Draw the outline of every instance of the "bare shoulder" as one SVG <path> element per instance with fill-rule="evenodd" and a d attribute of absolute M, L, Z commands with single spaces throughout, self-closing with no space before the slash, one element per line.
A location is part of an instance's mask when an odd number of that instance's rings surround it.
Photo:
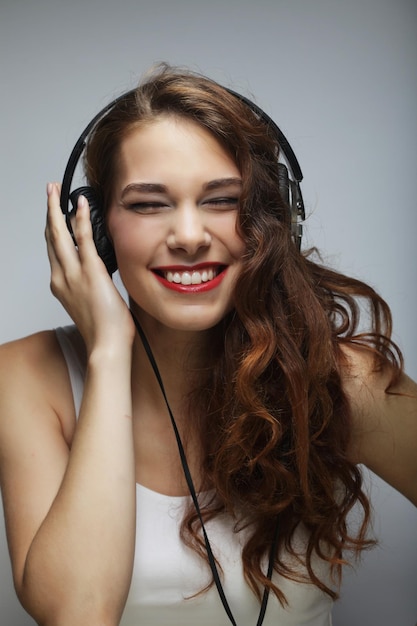
<path fill-rule="evenodd" d="M 417 384 L 405 374 L 401 374 L 397 382 L 391 386 L 392 370 L 389 365 L 383 368 L 375 368 L 372 354 L 364 348 L 350 346 L 343 348 L 345 361 L 341 368 L 343 388 L 349 399 L 353 423 L 350 453 L 352 461 L 364 464 L 401 492 L 417 505 Z"/>
<path fill-rule="evenodd" d="M 62 427 L 64 436 L 69 442 L 72 436 L 75 423 L 74 407 L 68 370 L 60 347 L 54 331 L 44 331 L 0 345 L 0 407 L 6 405 L 10 408 L 17 405 L 21 405 L 27 400 L 32 407 L 39 402 L 52 408 L 56 413 Z M 0 420 L 8 421 L 8 413 L 0 410 Z"/>
<path fill-rule="evenodd" d="M 68 462 L 70 446 L 75 426 L 75 414 L 69 376 L 63 355 L 54 332 L 47 331 L 2 345 L 0 349 L 0 483 L 4 505 L 6 528 L 16 586 L 18 587 L 23 575 L 25 559 L 33 538 L 46 515 L 58 491 Z"/>

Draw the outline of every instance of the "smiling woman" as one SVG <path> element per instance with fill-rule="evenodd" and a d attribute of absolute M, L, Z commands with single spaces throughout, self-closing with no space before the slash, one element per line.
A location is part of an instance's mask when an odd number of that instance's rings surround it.
<path fill-rule="evenodd" d="M 16 589 L 23 606 L 41 624 L 51 626 L 104 624 L 108 626 L 212 624 L 329 626 L 344 562 L 369 545 L 370 503 L 364 491 L 358 463 L 364 463 L 417 504 L 417 386 L 403 373 L 402 356 L 391 340 L 391 316 L 388 306 L 369 286 L 316 263 L 312 253 L 300 251 L 298 217 L 302 214 L 301 171 L 285 138 L 271 120 L 251 102 L 204 77 L 163 66 L 136 89 L 122 96 L 90 124 L 84 164 L 89 187 L 75 191 L 75 215 L 62 217 L 59 185 L 49 183 L 46 237 L 51 270 L 51 289 L 72 317 L 75 325 L 42 333 L 3 346 L 0 352 L 0 469 L 8 535 Z M 358 300 L 368 305 L 371 321 L 367 332 L 360 331 Z M 123 300 L 109 277 L 117 266 L 130 301 Z M 282 148 L 290 158 L 290 176 L 280 161 Z M 349 523 L 352 507 L 363 517 L 352 528 Z M 64 176 L 62 211 L 68 185 Z"/>

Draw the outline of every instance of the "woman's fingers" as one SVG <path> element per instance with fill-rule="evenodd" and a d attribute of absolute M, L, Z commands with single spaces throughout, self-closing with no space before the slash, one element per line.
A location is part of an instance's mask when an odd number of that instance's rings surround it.
<path fill-rule="evenodd" d="M 103 262 L 98 255 L 93 238 L 88 201 L 83 195 L 78 198 L 77 209 L 71 223 L 76 243 L 75 245 L 60 206 L 60 200 L 59 185 L 49 184 L 47 188 L 48 198 L 48 211 L 45 232 L 49 260 L 51 267 L 51 289 L 54 295 L 66 306 L 80 298 L 94 306 L 94 299 L 100 299 L 100 292 L 110 289 L 116 291 Z"/>
<path fill-rule="evenodd" d="M 78 197 L 77 208 L 72 224 L 74 234 L 77 244 L 81 264 L 91 263 L 97 263 L 99 258 L 94 241 L 91 221 L 90 216 L 90 210 L 88 202 L 84 195 Z M 100 259 L 100 264 L 102 263 Z"/>
<path fill-rule="evenodd" d="M 47 187 L 48 201 L 47 221 L 45 231 L 45 237 L 47 242 L 48 254 L 51 261 L 57 263 L 62 266 L 66 263 L 76 261 L 78 255 L 67 227 L 65 219 L 60 207 L 59 198 L 59 185 L 50 182 Z"/>
<path fill-rule="evenodd" d="M 71 226 L 76 243 L 76 247 L 67 226 L 65 217 L 62 212 L 60 205 L 60 194 L 59 185 L 49 183 L 47 188 L 48 196 L 48 211 L 47 224 L 45 233 L 48 244 L 48 253 L 53 260 L 58 262 L 62 267 L 68 270 L 87 268 L 91 264 L 97 272 L 97 265 L 104 266 L 97 252 L 93 237 L 88 201 L 83 195 L 79 196 L 77 203 L 77 209 L 71 219 Z"/>

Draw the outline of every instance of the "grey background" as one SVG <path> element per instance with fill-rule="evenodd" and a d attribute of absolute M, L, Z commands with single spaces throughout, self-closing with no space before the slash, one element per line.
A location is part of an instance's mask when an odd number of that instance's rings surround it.
<path fill-rule="evenodd" d="M 49 293 L 49 271 L 43 238 L 46 181 L 61 179 L 69 152 L 88 120 L 109 100 L 134 85 L 150 64 L 163 60 L 197 69 L 253 98 L 275 119 L 291 142 L 305 174 L 303 190 L 309 215 L 304 243 L 320 247 L 326 260 L 341 270 L 367 280 L 380 291 L 392 307 L 395 323 L 395 337 L 405 353 L 408 373 L 417 378 L 416 303 L 416 260 L 414 241 L 417 225 L 415 199 L 417 127 L 416 105 L 417 99 L 417 3 L 413 0 L 213 0 L 209 2 L 141 0 L 0 0 L 0 119 L 1 131 L 0 154 L 1 199 L 0 218 L 0 263 L 2 270 L 0 342 L 69 321 L 65 313 Z M 347 574 L 334 618 L 335 626 L 414 626 L 417 622 L 417 512 L 411 504 L 374 476 L 368 475 L 375 508 L 375 531 L 381 541 L 379 547 L 365 555 L 359 569 Z M 32 624 L 14 597 L 3 526 L 0 524 L 0 625 L 23 626 Z"/>

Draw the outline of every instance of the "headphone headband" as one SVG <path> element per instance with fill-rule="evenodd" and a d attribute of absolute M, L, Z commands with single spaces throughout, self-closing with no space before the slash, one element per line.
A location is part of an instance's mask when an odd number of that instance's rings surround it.
<path fill-rule="evenodd" d="M 88 136 L 95 126 L 109 111 L 115 107 L 118 102 L 135 91 L 134 89 L 121 95 L 109 103 L 96 114 L 84 129 L 77 141 L 71 153 L 64 172 L 61 190 L 61 210 L 66 216 L 70 211 L 69 203 L 70 195 L 70 189 L 74 174 L 80 158 L 86 146 L 86 141 Z"/>

